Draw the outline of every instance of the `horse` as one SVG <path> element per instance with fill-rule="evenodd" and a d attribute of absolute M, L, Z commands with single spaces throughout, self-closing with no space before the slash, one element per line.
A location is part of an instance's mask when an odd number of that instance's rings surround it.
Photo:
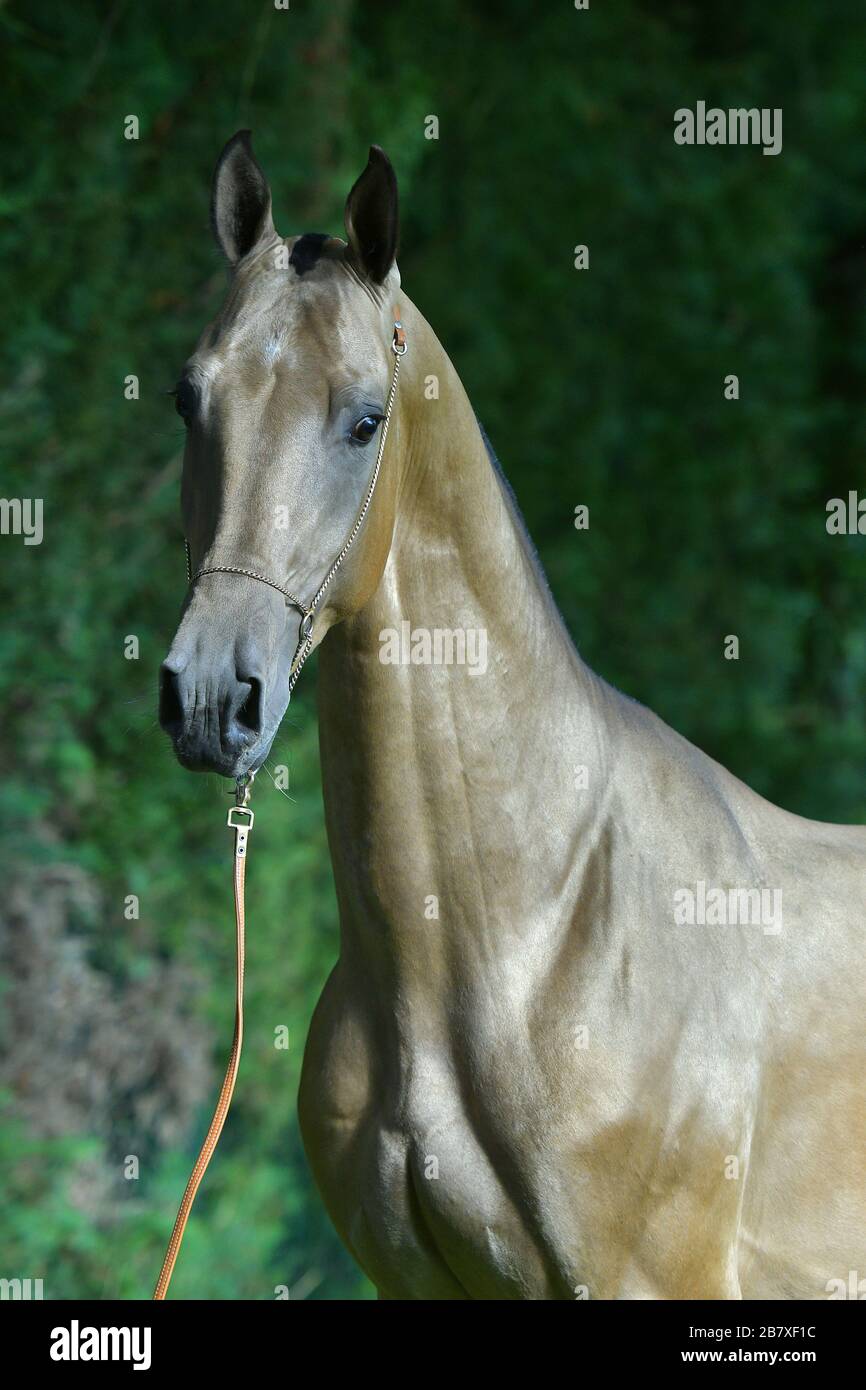
<path fill-rule="evenodd" d="M 345 203 L 345 239 L 312 232 L 283 239 L 274 229 L 270 187 L 244 130 L 225 146 L 214 172 L 210 219 L 230 272 L 227 298 L 182 371 L 176 405 L 186 424 L 181 507 L 195 577 L 160 678 L 160 718 L 183 767 L 243 779 L 265 761 L 304 659 L 319 646 L 318 705 L 324 808 L 339 910 L 340 952 L 309 1026 L 298 1103 L 305 1152 L 336 1232 L 384 1299 L 822 1299 L 866 1271 L 866 992 L 862 962 L 866 828 L 811 822 L 774 806 L 584 664 L 561 619 L 513 497 L 445 349 L 399 283 L 397 177 L 376 145 Z M 316 606 L 294 598 L 315 593 L 332 573 Z"/>

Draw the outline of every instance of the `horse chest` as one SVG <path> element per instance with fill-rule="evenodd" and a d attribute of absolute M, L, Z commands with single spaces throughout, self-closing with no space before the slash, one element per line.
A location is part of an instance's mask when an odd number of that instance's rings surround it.
<path fill-rule="evenodd" d="M 498 1159 L 481 1139 L 466 1110 L 471 1103 L 456 1082 L 451 1066 L 409 1061 L 396 1086 L 385 1084 L 380 1072 L 372 1087 L 372 1103 L 359 1108 L 341 1104 L 339 1116 L 322 1111 L 316 1073 L 325 1080 L 358 1067 L 358 1050 L 337 1035 L 330 1043 L 328 1058 L 317 1061 L 316 1039 L 306 1060 L 301 1110 L 304 1136 L 313 1169 L 331 1214 L 351 1251 L 385 1298 L 568 1298 L 567 1281 L 558 1277 L 559 1259 L 542 1234 L 527 1223 L 517 1193 L 531 1181 L 530 1173 L 522 1173 L 517 1149 Z"/>

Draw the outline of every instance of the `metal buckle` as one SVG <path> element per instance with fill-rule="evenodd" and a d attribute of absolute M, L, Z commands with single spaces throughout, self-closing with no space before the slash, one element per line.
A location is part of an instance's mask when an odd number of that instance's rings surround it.
<path fill-rule="evenodd" d="M 245 859 L 247 839 L 253 827 L 254 819 L 254 812 L 249 807 L 239 804 L 229 810 L 226 824 L 236 832 L 235 850 L 237 859 Z M 245 823 L 233 819 L 239 815 L 248 818 Z"/>

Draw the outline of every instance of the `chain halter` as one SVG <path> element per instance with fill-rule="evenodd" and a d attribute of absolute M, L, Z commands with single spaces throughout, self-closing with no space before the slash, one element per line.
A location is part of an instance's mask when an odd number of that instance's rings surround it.
<path fill-rule="evenodd" d="M 395 317 L 391 349 L 394 355 L 394 366 L 382 424 L 376 460 L 360 510 L 346 540 L 312 599 L 307 605 L 285 586 L 265 575 L 241 566 L 224 565 L 202 567 L 193 576 L 191 572 L 189 542 L 185 541 L 188 583 L 190 588 L 204 575 L 218 573 L 235 574 L 258 581 L 279 592 L 301 615 L 297 648 L 293 660 L 289 683 L 290 697 L 313 646 L 313 624 L 319 604 L 346 557 L 362 526 L 370 506 L 380 471 L 389 424 L 396 394 L 400 362 L 408 347 L 405 331 L 399 317 Z"/>

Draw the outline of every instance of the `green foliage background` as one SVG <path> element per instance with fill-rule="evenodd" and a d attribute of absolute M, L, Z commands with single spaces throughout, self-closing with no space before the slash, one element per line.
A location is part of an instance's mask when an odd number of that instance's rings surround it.
<path fill-rule="evenodd" d="M 23 921 L 38 925 L 46 874 L 75 870 L 94 888 L 87 908 L 69 912 L 65 934 L 109 992 L 135 992 L 182 965 L 194 982 L 173 1025 L 199 1039 L 209 1063 L 173 1144 L 158 1143 L 146 1118 L 164 1103 L 164 1069 L 119 1100 L 107 1124 L 81 1103 L 70 1125 L 33 1120 L 39 1078 L 14 1061 L 23 1040 L 6 1026 L 0 1276 L 44 1277 L 47 1297 L 146 1297 L 216 1088 L 231 1028 L 232 926 L 221 784 L 181 772 L 155 722 L 156 671 L 172 635 L 185 583 L 177 496 L 183 432 L 164 393 L 221 296 L 225 278 L 208 232 L 209 174 L 226 138 L 247 125 L 272 185 L 279 231 L 342 230 L 342 203 L 374 140 L 389 152 L 401 181 L 403 283 L 450 351 L 513 484 L 570 630 L 589 663 L 782 806 L 824 820 L 866 818 L 866 637 L 862 623 L 864 538 L 826 535 L 825 502 L 863 484 L 866 198 L 863 67 L 866 60 L 866 10 L 841 0 L 708 6 L 701 0 L 574 5 L 450 0 L 427 6 L 300 0 L 279 12 L 270 0 L 30 5 L 17 0 L 2 7 L 0 282 L 5 313 L 0 424 L 4 496 L 44 497 L 46 534 L 38 548 L 1 536 L 3 621 L 0 655 L 3 883 L 32 885 Z M 293 1106 L 308 1018 L 336 952 L 336 914 L 322 821 L 311 669 L 271 758 L 290 767 L 291 801 L 262 786 L 251 877 L 247 1042 L 235 1110 L 191 1224 L 172 1296 L 268 1298 L 284 1283 L 300 1298 L 369 1298 L 371 1291 L 331 1233 L 303 1162 Z M 672 112 L 697 102 L 784 109 L 784 152 L 674 145 Z M 57 1085 L 67 1062 L 38 1016 L 31 1023 Z M 138 1182 L 116 1182 L 128 1153 L 143 1156 Z M 80 1197 L 83 1172 L 111 1196 L 95 1204 Z M 740 635 L 740 661 L 721 659 L 724 634 Z M 742 399 L 723 400 L 723 376 L 738 373 Z M 590 246 L 590 271 L 573 270 L 575 244 Z M 576 504 L 590 505 L 590 531 L 573 530 Z M 140 376 L 141 400 L 124 400 L 126 374 Z M 124 920 L 126 894 L 140 896 L 140 920 Z M 123 139 L 124 117 L 140 117 L 140 140 Z M 139 636 L 140 660 L 124 660 L 125 635 Z M 273 1048 L 276 1025 L 289 1026 L 289 1051 Z M 0 1002 L 7 1017 L 17 979 L 7 976 Z M 439 140 L 424 139 L 426 115 L 439 116 Z M 84 1012 L 73 1033 L 85 1041 L 94 1020 Z"/>

